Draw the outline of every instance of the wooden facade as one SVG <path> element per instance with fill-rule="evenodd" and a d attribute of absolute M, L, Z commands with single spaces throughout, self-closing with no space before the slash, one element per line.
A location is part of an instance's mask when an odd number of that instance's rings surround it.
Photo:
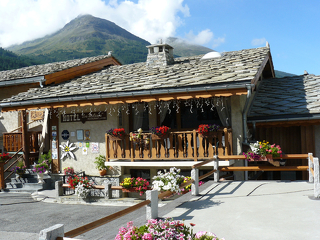
<path fill-rule="evenodd" d="M 265 140 L 271 143 L 271 144 L 275 143 L 279 145 L 282 149 L 283 153 L 300 154 L 315 153 L 315 134 L 313 125 L 297 126 L 291 126 L 287 127 L 281 126 L 278 127 L 274 126 L 264 126 L 260 125 L 256 127 L 255 139 L 261 141 Z M 286 163 L 287 166 L 305 166 L 309 164 L 301 159 L 294 159 Z M 307 180 L 308 176 L 307 172 L 297 172 L 297 178 L 300 179 Z M 279 178 L 279 173 L 274 173 L 276 178 Z"/>

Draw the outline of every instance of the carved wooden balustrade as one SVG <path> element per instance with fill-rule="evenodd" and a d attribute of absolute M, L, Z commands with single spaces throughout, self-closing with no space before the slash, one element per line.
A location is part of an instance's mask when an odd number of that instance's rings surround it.
<path fill-rule="evenodd" d="M 23 147 L 22 138 L 22 132 L 14 132 L 16 133 L 10 132 L 12 133 L 3 133 L 3 144 L 5 152 L 15 152 L 22 148 Z M 38 132 L 28 132 L 29 138 L 29 151 L 32 152 L 38 152 L 39 150 L 39 141 L 41 133 L 42 132 L 36 131 Z"/>
<path fill-rule="evenodd" d="M 225 128 L 219 130 L 211 135 L 205 136 L 197 133 L 196 130 L 190 131 L 175 131 L 171 132 L 164 138 L 157 140 L 152 138 L 151 133 L 142 133 L 143 139 L 136 141 L 130 141 L 130 137 L 132 134 L 125 136 L 124 139 L 118 140 L 107 134 L 105 135 L 106 141 L 106 157 L 108 162 L 111 159 L 126 160 L 130 159 L 131 161 L 140 160 L 192 160 L 196 161 L 200 159 L 209 159 L 214 157 L 214 155 L 225 156 L 232 155 L 232 130 Z"/>

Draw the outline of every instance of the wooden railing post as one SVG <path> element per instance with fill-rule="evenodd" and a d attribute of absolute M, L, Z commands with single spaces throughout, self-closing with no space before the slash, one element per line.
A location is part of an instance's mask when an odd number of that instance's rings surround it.
<path fill-rule="evenodd" d="M 317 158 L 313 158 L 314 172 L 314 197 L 316 198 L 320 198 L 320 181 L 319 164 L 319 159 Z"/>
<path fill-rule="evenodd" d="M 21 112 L 21 116 L 22 134 L 22 141 L 23 145 L 24 155 L 25 164 L 27 168 L 30 166 L 29 156 L 30 150 L 30 146 L 28 132 L 27 121 L 26 112 L 27 111 L 23 110 Z"/>
<path fill-rule="evenodd" d="M 312 171 L 314 167 L 313 159 L 313 155 L 312 153 L 308 153 L 308 164 L 309 168 L 308 169 L 309 177 L 309 181 L 310 183 L 314 182 L 314 177 Z"/>
<path fill-rule="evenodd" d="M 191 171 L 191 178 L 194 180 L 191 186 L 191 194 L 195 196 L 198 195 L 199 195 L 199 169 L 195 168 L 194 167 Z"/>
<path fill-rule="evenodd" d="M 198 147 L 197 140 L 196 131 L 194 128 L 193 133 L 193 141 L 194 145 L 193 143 L 194 147 L 194 161 L 197 161 L 198 159 Z"/>

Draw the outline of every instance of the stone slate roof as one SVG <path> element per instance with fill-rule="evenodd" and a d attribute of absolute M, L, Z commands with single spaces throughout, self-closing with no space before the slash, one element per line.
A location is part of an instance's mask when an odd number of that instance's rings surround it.
<path fill-rule="evenodd" d="M 320 114 L 320 76 L 310 75 L 301 75 L 303 76 L 285 77 L 286 78 L 263 79 L 259 87 L 248 114 L 248 119 L 250 120 L 275 119 L 310 116 L 314 114 Z"/>
<path fill-rule="evenodd" d="M 57 85 L 31 89 L 27 92 L 21 93 L 8 99 L 3 100 L 3 102 L 18 102 L 26 100 L 41 99 L 47 99 L 53 97 L 65 97 L 105 93 L 126 92 L 156 89 L 178 88 L 200 86 L 205 85 L 250 83 L 257 73 L 263 62 L 268 56 L 270 49 L 266 47 L 261 48 L 251 49 L 238 51 L 226 52 L 220 58 L 205 60 L 200 60 L 202 56 L 176 58 L 174 64 L 161 67 L 148 67 L 145 62 L 119 66 L 111 66 L 107 69 L 64 82 Z"/>
<path fill-rule="evenodd" d="M 39 65 L 30 66 L 18 69 L 2 71 L 0 71 L 0 81 L 4 81 L 11 80 L 26 78 L 41 76 L 47 75 L 56 72 L 70 68 L 83 65 L 89 63 L 97 61 L 106 58 L 110 57 L 110 55 L 100 55 L 102 56 L 88 57 L 80 59 L 79 59 L 64 61 L 45 64 Z"/>

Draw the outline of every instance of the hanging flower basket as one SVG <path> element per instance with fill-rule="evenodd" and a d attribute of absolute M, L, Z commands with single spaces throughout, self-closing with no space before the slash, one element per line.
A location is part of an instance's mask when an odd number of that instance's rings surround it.
<path fill-rule="evenodd" d="M 170 128 L 166 126 L 162 126 L 158 127 L 153 127 L 150 129 L 151 135 L 151 139 L 154 140 L 160 140 L 168 137 Z"/>
<path fill-rule="evenodd" d="M 125 130 L 124 128 L 112 128 L 108 130 L 107 133 L 109 137 L 109 139 L 115 141 L 119 140 L 123 140 L 124 139 L 126 135 Z"/>

